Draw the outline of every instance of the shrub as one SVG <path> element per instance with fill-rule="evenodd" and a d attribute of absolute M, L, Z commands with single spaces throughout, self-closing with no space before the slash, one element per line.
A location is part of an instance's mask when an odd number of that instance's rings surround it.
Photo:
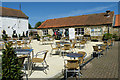
<path fill-rule="evenodd" d="M 40 36 L 37 34 L 37 40 L 39 41 L 40 40 Z"/>
<path fill-rule="evenodd" d="M 113 34 L 113 38 L 116 38 L 118 36 L 115 34 Z"/>
<path fill-rule="evenodd" d="M 3 30 L 2 39 L 5 41 L 7 41 L 8 35 L 7 35 L 5 30 Z"/>
<path fill-rule="evenodd" d="M 6 43 L 5 45 L 6 49 L 4 49 L 2 53 L 3 53 L 2 56 L 2 80 L 21 80 L 22 78 L 21 74 L 23 74 L 23 72 L 21 70 L 21 66 L 22 66 L 20 62 L 19 63 L 18 58 L 14 51 L 14 49 L 10 46 L 13 44 L 9 43 Z"/>
<path fill-rule="evenodd" d="M 6 32 L 7 31 L 3 30 L 3 34 L 6 34 Z"/>
<path fill-rule="evenodd" d="M 47 33 L 46 37 L 50 37 L 52 35 L 48 34 Z"/>
<path fill-rule="evenodd" d="M 114 39 L 117 41 L 119 41 L 120 40 L 118 36 Z"/>
<path fill-rule="evenodd" d="M 33 36 L 33 32 L 32 31 L 28 34 L 31 36 Z"/>
<path fill-rule="evenodd" d="M 25 37 L 25 34 L 24 31 L 22 37 Z"/>
<path fill-rule="evenodd" d="M 13 34 L 12 36 L 13 38 L 17 38 L 18 37 L 17 34 Z"/>
<path fill-rule="evenodd" d="M 119 40 L 119 36 L 116 35 L 118 34 L 113 34 L 113 38 L 115 38 L 115 40 Z"/>
<path fill-rule="evenodd" d="M 41 38 L 40 37 L 37 33 L 37 38 Z"/>
<path fill-rule="evenodd" d="M 105 40 L 112 39 L 112 34 L 108 33 L 106 33 L 105 35 L 104 33 L 103 39 Z"/>

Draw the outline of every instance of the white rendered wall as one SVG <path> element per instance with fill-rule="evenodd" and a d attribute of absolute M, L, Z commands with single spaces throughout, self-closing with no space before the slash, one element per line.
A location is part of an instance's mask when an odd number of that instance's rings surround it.
<path fill-rule="evenodd" d="M 27 30 L 28 32 L 28 19 L 20 18 L 6 17 L 1 17 L 0 15 L 0 37 L 2 34 L 2 30 L 5 30 L 9 37 L 10 36 L 11 37 L 13 33 L 13 30 L 16 30 L 16 32 L 19 36 L 19 33 L 21 36 L 24 31 L 25 35 Z"/>

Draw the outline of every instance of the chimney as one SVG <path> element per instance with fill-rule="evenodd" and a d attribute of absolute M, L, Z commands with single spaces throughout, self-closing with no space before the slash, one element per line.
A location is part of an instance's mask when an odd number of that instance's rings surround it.
<path fill-rule="evenodd" d="M 108 14 L 110 11 L 111 10 L 107 10 L 106 13 Z"/>
<path fill-rule="evenodd" d="M 109 17 L 110 17 L 110 13 L 109 15 L 110 10 L 107 10 L 104 16 Z"/>

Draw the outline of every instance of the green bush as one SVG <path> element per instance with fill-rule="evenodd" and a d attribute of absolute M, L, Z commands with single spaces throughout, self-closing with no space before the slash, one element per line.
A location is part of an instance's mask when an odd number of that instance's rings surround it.
<path fill-rule="evenodd" d="M 37 33 L 37 38 L 41 38 L 40 37 Z"/>
<path fill-rule="evenodd" d="M 37 33 L 37 40 L 40 41 L 40 37 Z"/>
<path fill-rule="evenodd" d="M 116 35 L 118 34 L 113 34 L 113 38 L 115 38 L 115 40 L 119 40 L 119 36 Z"/>
<path fill-rule="evenodd" d="M 33 32 L 32 31 L 28 34 L 31 36 L 33 36 Z"/>
<path fill-rule="evenodd" d="M 25 33 L 23 31 L 22 37 L 25 37 Z"/>
<path fill-rule="evenodd" d="M 52 35 L 48 34 L 47 33 L 46 37 L 50 37 Z"/>
<path fill-rule="evenodd" d="M 5 30 L 3 30 L 2 39 L 5 41 L 7 41 L 8 35 L 7 35 Z"/>
<path fill-rule="evenodd" d="M 7 37 L 8 38 L 7 34 L 2 34 L 2 39 L 5 41 L 7 41 Z"/>
<path fill-rule="evenodd" d="M 119 36 L 116 36 L 115 39 L 116 40 L 118 41 L 119 40 Z"/>
<path fill-rule="evenodd" d="M 13 44 L 9 43 L 6 43 L 5 46 L 6 47 L 3 51 L 2 54 L 3 52 L 2 57 L 2 80 L 22 80 L 22 79 L 23 76 L 20 75 L 24 73 L 21 71 L 22 67 L 21 68 L 22 65 L 18 60 L 17 54 L 15 54 L 14 49 L 10 46 Z"/>
<path fill-rule="evenodd" d="M 17 34 L 13 34 L 12 36 L 13 38 L 17 38 L 18 37 Z"/>
<path fill-rule="evenodd" d="M 105 40 L 112 39 L 113 36 L 111 35 L 113 34 L 107 33 L 105 35 L 104 33 L 103 39 Z"/>
<path fill-rule="evenodd" d="M 115 34 L 113 34 L 113 38 L 116 38 L 118 36 Z"/>

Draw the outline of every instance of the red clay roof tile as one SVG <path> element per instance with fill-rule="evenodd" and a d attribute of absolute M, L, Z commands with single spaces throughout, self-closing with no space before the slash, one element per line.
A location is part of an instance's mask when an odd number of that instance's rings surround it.
<path fill-rule="evenodd" d="M 38 27 L 39 28 L 51 28 L 60 27 L 75 26 L 90 25 L 95 25 L 108 24 L 112 24 L 113 21 L 114 11 L 113 11 L 109 13 L 110 15 L 110 17 L 103 16 L 107 13 L 104 13 L 92 14 L 77 16 L 67 17 L 61 18 L 51 19 L 47 20 Z"/>
<path fill-rule="evenodd" d="M 116 15 L 115 21 L 115 25 L 113 26 L 120 26 L 120 14 L 118 15 Z"/>
<path fill-rule="evenodd" d="M 24 18 L 28 19 L 28 16 L 27 16 L 20 10 L 9 8 L 4 7 L 0 7 L 0 11 L 1 9 L 0 13 L 1 11 L 0 16 L 9 17 L 13 17 Z"/>

